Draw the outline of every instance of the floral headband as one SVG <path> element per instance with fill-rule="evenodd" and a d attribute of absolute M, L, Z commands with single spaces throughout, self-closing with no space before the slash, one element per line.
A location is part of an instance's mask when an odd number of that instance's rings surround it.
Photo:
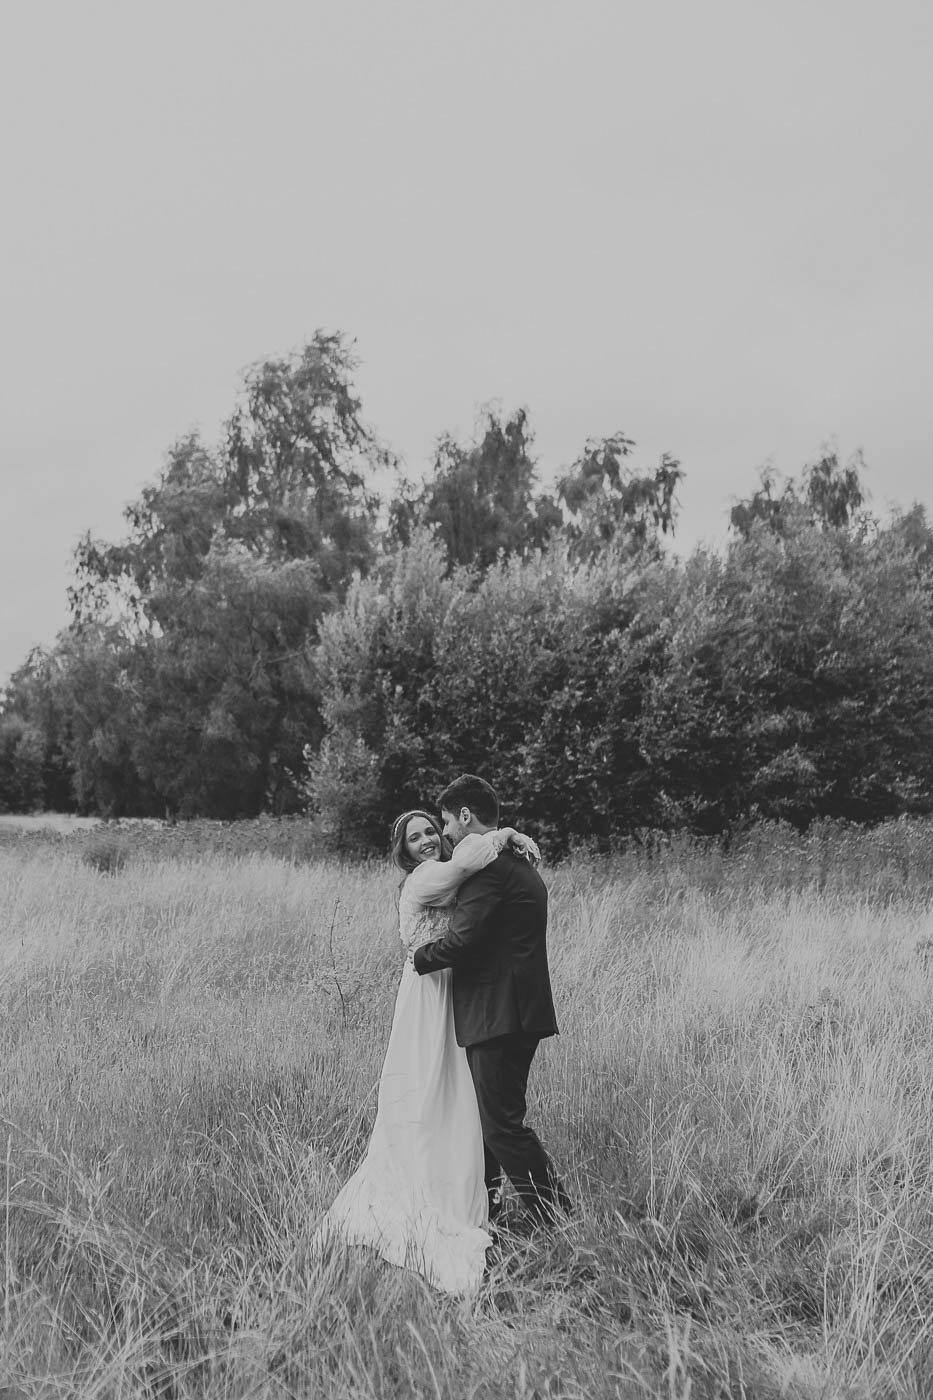
<path fill-rule="evenodd" d="M 432 822 L 436 826 L 436 819 L 429 813 L 421 809 L 412 809 L 403 813 L 397 818 L 392 827 L 391 840 L 394 841 L 398 836 L 404 824 L 414 816 L 421 816 Z"/>

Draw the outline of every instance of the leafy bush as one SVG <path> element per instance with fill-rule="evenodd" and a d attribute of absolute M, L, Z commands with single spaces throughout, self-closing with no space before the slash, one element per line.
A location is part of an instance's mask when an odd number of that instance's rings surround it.
<path fill-rule="evenodd" d="M 311 768 L 310 796 L 325 828 L 379 839 L 394 814 L 407 806 L 429 803 L 456 772 L 475 771 L 492 780 L 506 804 L 504 816 L 529 826 L 561 851 L 584 839 L 606 848 L 647 829 L 723 832 L 752 819 L 783 820 L 801 828 L 822 817 L 869 821 L 929 811 L 933 800 L 933 598 L 929 577 L 895 529 L 864 535 L 790 522 L 782 536 L 758 525 L 720 556 L 699 552 L 686 563 L 607 550 L 592 564 L 576 565 L 556 546 L 530 560 L 504 560 L 481 576 L 464 569 L 445 577 L 441 547 L 423 534 L 351 590 L 346 603 L 323 624 L 319 658 L 327 741 Z"/>
<path fill-rule="evenodd" d="M 800 827 L 823 817 L 873 822 L 904 813 L 929 811 L 933 789 L 933 598 L 929 580 L 895 531 L 857 539 L 841 531 L 788 527 L 782 537 L 759 525 L 721 557 L 700 552 L 689 562 L 665 640 L 663 662 L 655 670 L 641 728 L 642 750 L 680 823 L 717 832 L 738 821 L 759 818 L 787 820 Z"/>

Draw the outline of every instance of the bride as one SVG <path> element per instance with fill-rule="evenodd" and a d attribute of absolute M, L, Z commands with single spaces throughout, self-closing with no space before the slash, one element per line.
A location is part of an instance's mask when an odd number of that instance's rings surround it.
<path fill-rule="evenodd" d="M 538 858 L 536 844 L 510 827 L 465 837 L 452 852 L 437 823 L 426 811 L 404 812 L 392 826 L 392 859 L 406 875 L 399 897 L 400 938 L 408 956 L 402 972 L 379 1088 L 376 1117 L 366 1156 L 326 1213 L 318 1237 L 371 1246 L 391 1263 L 418 1271 L 431 1285 L 447 1293 L 467 1292 L 481 1282 L 490 1243 L 482 1132 L 473 1084 L 464 1050 L 455 1043 L 449 968 L 431 977 L 418 977 L 410 961 L 414 949 L 446 933 L 447 911 L 463 881 L 493 861 L 510 842 L 518 854 Z"/>

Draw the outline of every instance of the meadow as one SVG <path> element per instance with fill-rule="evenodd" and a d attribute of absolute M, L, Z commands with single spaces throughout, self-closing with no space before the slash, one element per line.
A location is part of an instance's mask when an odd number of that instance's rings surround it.
<path fill-rule="evenodd" d="M 753 829 L 728 850 L 682 838 L 608 857 L 580 854 L 544 873 L 551 892 L 550 955 L 562 1035 L 541 1047 L 532 1075 L 530 1112 L 580 1204 L 580 1216 L 555 1236 L 514 1239 L 475 1298 L 447 1299 L 361 1250 L 314 1254 L 313 1227 L 365 1148 L 401 962 L 395 915 L 398 875 L 387 866 L 308 855 L 294 828 L 272 851 L 156 830 L 99 829 L 73 836 L 6 835 L 0 843 L 0 1157 L 0 1397 L 17 1397 L 413 1397 L 540 1400 L 613 1397 L 927 1400 L 933 1383 L 933 827 L 901 821 L 868 832 L 822 827 L 801 838 L 779 827 Z"/>

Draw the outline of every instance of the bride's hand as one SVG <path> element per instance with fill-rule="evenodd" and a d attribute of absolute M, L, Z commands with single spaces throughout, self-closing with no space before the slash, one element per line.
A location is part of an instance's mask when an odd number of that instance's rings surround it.
<path fill-rule="evenodd" d="M 530 837 L 522 833 L 516 832 L 509 843 L 511 847 L 517 854 L 526 859 L 533 865 L 537 865 L 541 859 L 541 854 L 536 842 Z"/>
<path fill-rule="evenodd" d="M 533 839 L 511 827 L 502 827 L 494 834 L 499 852 L 508 844 L 514 852 L 534 865 L 540 861 L 541 857 L 539 848 Z"/>

